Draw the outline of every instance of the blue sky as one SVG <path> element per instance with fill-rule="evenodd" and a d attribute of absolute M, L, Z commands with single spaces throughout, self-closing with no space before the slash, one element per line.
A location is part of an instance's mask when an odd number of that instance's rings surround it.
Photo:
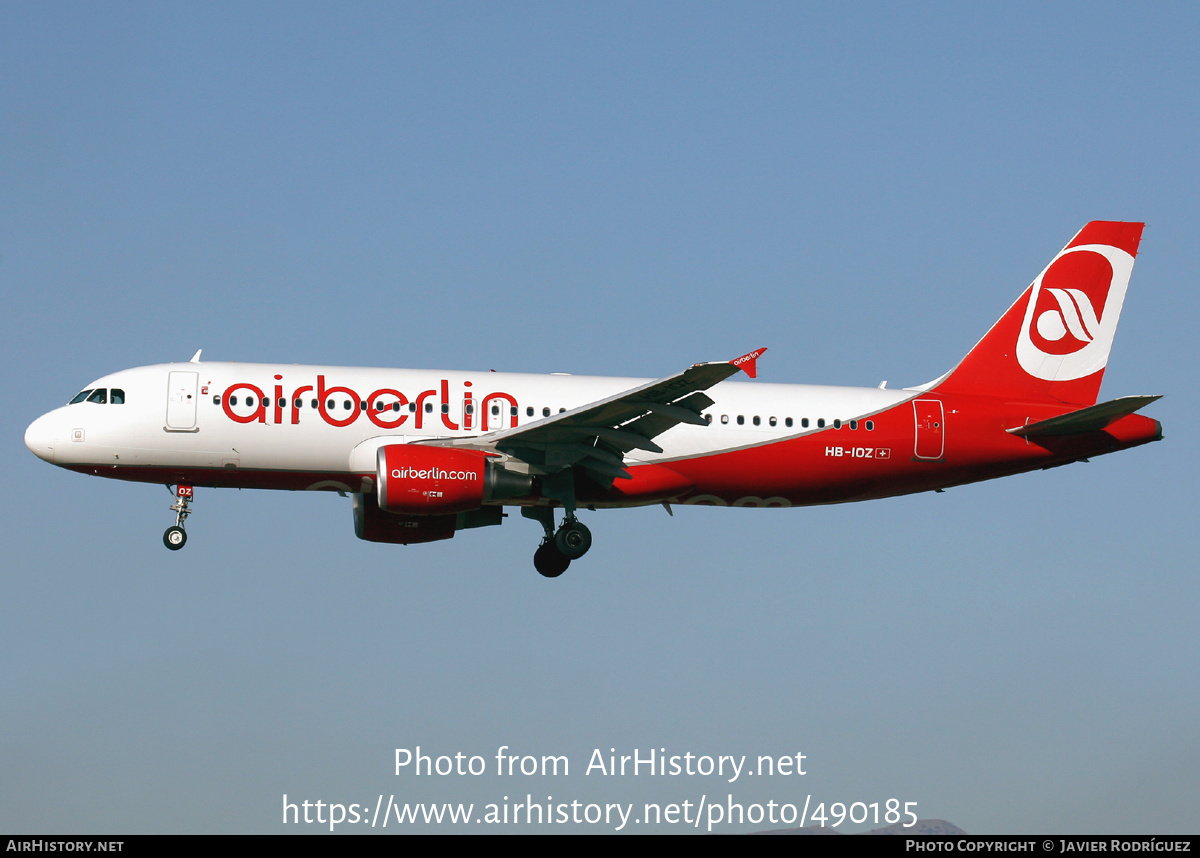
<path fill-rule="evenodd" d="M 354 803 L 392 794 L 410 801 L 534 799 L 675 802 L 731 793 L 740 801 L 908 801 L 973 833 L 1194 833 L 1200 794 L 1200 652 L 1195 565 L 1198 77 L 1193 47 L 1200 15 L 1191 4 L 741 4 L 1 4 L 0 15 L 0 353 L 15 407 L 2 411 L 0 526 L 7 561 L 0 627 L 0 829 L 63 832 L 281 832 L 281 797 Z M 1164 422 L 1165 442 L 1090 463 L 932 494 L 841 507 L 776 511 L 653 508 L 591 515 L 596 547 L 563 578 L 547 583 L 531 569 L 538 527 L 519 519 L 435 545 L 389 548 L 354 539 L 348 502 L 333 495 L 202 491 L 182 553 L 161 547 L 170 496 L 160 487 L 103 481 L 57 470 L 32 457 L 20 441 L 26 425 L 105 372 L 205 354 L 206 359 L 655 376 L 764 345 L 763 381 L 905 386 L 933 379 L 956 362 L 1082 224 L 1094 218 L 1148 222 L 1102 394 L 1166 393 L 1148 412 Z M 602 778 L 582 775 L 592 749 L 807 756 L 804 779 Z M 570 757 L 569 779 L 396 778 L 395 747 L 494 756 L 497 746 Z"/>

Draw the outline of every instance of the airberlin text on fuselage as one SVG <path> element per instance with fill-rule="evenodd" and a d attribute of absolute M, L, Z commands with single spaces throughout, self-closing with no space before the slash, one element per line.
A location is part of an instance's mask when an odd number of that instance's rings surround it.
<path fill-rule="evenodd" d="M 276 383 L 270 397 L 257 385 L 243 381 L 229 386 L 221 396 L 222 409 L 227 417 L 237 423 L 300 424 L 300 415 L 309 405 L 308 399 L 315 399 L 317 415 L 330 426 L 343 427 L 351 425 L 363 415 L 379 428 L 394 429 L 404 425 L 412 417 L 412 428 L 421 429 L 436 417 L 445 428 L 456 431 L 474 429 L 475 407 L 471 381 L 462 381 L 462 426 L 453 420 L 449 379 L 440 379 L 439 389 L 424 390 L 411 399 L 397 388 L 379 388 L 364 399 L 353 389 L 343 386 L 327 386 L 325 375 L 316 375 L 316 385 L 297 386 L 286 398 L 283 385 Z M 517 426 L 517 399 L 510 394 L 496 391 L 479 399 L 479 431 L 491 431 Z M 253 410 L 246 413 L 234 413 L 235 400 L 244 395 L 249 406 L 253 402 Z M 334 410 L 348 400 L 350 407 L 341 417 Z M 437 408 L 426 411 L 427 399 L 439 402 Z M 282 382 L 282 375 L 275 374 L 275 382 Z M 497 414 L 490 413 L 493 406 L 498 406 Z M 384 403 L 382 411 L 376 403 Z M 505 427 L 506 413 L 509 418 Z"/>

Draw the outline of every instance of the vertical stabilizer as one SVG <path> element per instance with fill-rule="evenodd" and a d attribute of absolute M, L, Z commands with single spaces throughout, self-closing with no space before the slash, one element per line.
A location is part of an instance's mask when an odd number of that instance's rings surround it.
<path fill-rule="evenodd" d="M 1087 224 L 1058 255 L 960 363 L 935 389 L 944 393 L 974 393 L 1034 401 L 1053 401 L 1089 407 L 1096 403 L 1144 224 L 1097 221 Z"/>

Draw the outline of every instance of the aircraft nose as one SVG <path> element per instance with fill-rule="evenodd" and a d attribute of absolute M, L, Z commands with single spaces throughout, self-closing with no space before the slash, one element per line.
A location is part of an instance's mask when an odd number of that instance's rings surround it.
<path fill-rule="evenodd" d="M 44 415 L 32 423 L 26 430 L 24 438 L 26 446 L 37 456 L 45 461 L 54 463 L 54 447 L 56 440 L 52 421 L 49 415 Z"/>

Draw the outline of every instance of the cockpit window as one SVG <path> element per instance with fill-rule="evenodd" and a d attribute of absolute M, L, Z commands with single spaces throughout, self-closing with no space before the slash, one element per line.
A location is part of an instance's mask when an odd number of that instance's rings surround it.
<path fill-rule="evenodd" d="M 122 389 L 114 388 L 110 390 L 101 388 L 83 390 L 70 400 L 69 405 L 77 404 L 85 401 L 98 404 L 125 404 L 125 393 Z"/>

